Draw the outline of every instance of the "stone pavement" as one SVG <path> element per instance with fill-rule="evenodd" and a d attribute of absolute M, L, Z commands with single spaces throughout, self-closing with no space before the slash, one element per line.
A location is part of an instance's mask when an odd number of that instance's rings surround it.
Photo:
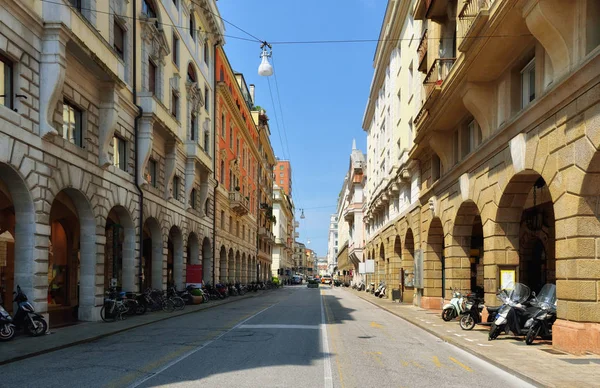
<path fill-rule="evenodd" d="M 93 341 L 97 339 L 156 322 L 222 305 L 244 299 L 262 295 L 271 291 L 266 289 L 264 291 L 250 292 L 242 296 L 229 297 L 229 298 L 196 305 L 186 305 L 184 310 L 169 313 L 161 311 L 147 313 L 140 316 L 127 316 L 125 320 L 113 322 L 83 322 L 70 326 L 57 329 L 50 328 L 49 333 L 45 336 L 32 338 L 19 332 L 13 340 L 0 344 L 0 365 L 5 364 L 41 354 L 50 352 L 79 344 Z"/>
<path fill-rule="evenodd" d="M 472 331 L 465 331 L 460 328 L 458 321 L 444 322 L 441 318 L 441 311 L 422 309 L 414 306 L 377 298 L 365 292 L 360 292 L 347 288 L 343 289 L 425 330 L 441 339 L 466 351 L 504 370 L 533 384 L 546 387 L 575 387 L 579 388 L 600 387 L 600 355 L 575 356 L 554 350 L 550 341 L 537 340 L 530 346 L 526 345 L 524 339 L 502 334 L 495 341 L 488 341 L 488 327 L 482 326 L 476 326 Z"/>

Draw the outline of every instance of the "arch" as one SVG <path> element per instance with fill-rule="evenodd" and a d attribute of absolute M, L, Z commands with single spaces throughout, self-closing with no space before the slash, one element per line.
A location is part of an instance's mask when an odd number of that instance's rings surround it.
<path fill-rule="evenodd" d="M 376 264 L 376 282 L 378 283 L 385 280 L 386 273 L 385 258 L 385 248 L 383 243 L 382 241 L 379 245 L 379 252 L 378 259 L 375 264 Z M 376 286 L 378 285 L 377 283 Z"/>
<path fill-rule="evenodd" d="M 230 248 L 228 257 L 227 278 L 227 282 L 231 282 L 234 281 L 235 275 L 235 257 L 234 252 L 232 248 Z"/>
<path fill-rule="evenodd" d="M 100 306 L 96 307 L 96 281 L 97 249 L 96 222 L 90 201 L 82 192 L 72 188 L 65 188 L 54 197 L 50 212 L 50 245 L 48 259 L 49 283 L 49 294 L 48 299 L 52 301 L 52 308 L 49 307 L 50 321 L 60 322 L 75 319 L 91 321 L 99 319 Z"/>
<path fill-rule="evenodd" d="M 241 255 L 240 251 L 236 251 L 235 260 L 235 267 L 234 276 L 232 282 L 235 282 L 240 280 L 241 274 Z"/>
<path fill-rule="evenodd" d="M 485 281 L 484 276 L 484 240 L 483 225 L 479 209 L 474 201 L 468 200 L 460 204 L 457 211 L 452 232 L 452 239 L 450 251 L 447 259 L 446 268 L 450 275 L 447 280 L 448 288 L 457 288 L 461 290 L 469 290 L 479 294 L 483 293 Z"/>
<path fill-rule="evenodd" d="M 219 265 L 219 274 L 218 281 L 222 283 L 226 281 L 227 277 L 227 252 L 226 247 L 222 245 L 220 249 L 219 260 L 220 260 Z"/>
<path fill-rule="evenodd" d="M 172 226 L 169 232 L 167 244 L 167 287 L 174 286 L 179 289 L 183 289 L 184 275 L 183 242 L 181 230 L 176 226 Z"/>
<path fill-rule="evenodd" d="M 424 257 L 424 284 L 423 297 L 421 300 L 421 307 L 426 308 L 432 308 L 439 309 L 445 296 L 445 269 L 444 246 L 444 233 L 442 223 L 438 217 L 434 217 L 430 223 L 427 236 L 426 249 Z"/>
<path fill-rule="evenodd" d="M 542 176 L 534 170 L 526 170 L 513 176 L 508 183 L 499 200 L 497 212 L 491 226 L 484 225 L 485 230 L 494 230 L 488 244 L 486 235 L 486 256 L 485 265 L 493 265 L 495 270 L 500 265 L 517 270 L 517 281 L 527 284 L 532 290 L 537 292 L 542 282 L 556 283 L 555 244 L 555 225 L 554 204 L 551 192 Z M 544 261 L 542 268 L 532 268 L 532 261 L 536 252 L 536 245 L 538 240 L 543 243 Z M 486 280 L 486 298 L 492 299 L 494 292 L 500 284 L 499 280 L 495 277 Z M 493 269 L 485 273 L 497 273 Z M 542 276 L 536 276 L 543 272 Z"/>
<path fill-rule="evenodd" d="M 188 237 L 187 241 L 186 260 L 186 264 L 191 265 L 195 265 L 200 264 L 200 260 L 199 241 L 195 232 L 191 232 Z"/>
<path fill-rule="evenodd" d="M 188 64 L 186 77 L 186 81 L 189 83 L 197 83 L 198 78 L 197 76 L 197 72 L 194 63 L 191 61 L 189 61 Z"/>
<path fill-rule="evenodd" d="M 414 236 L 411 228 L 408 228 L 405 235 L 402 254 L 402 268 L 404 272 L 404 277 L 402 280 L 403 288 L 402 297 L 402 301 L 406 303 L 412 303 L 413 301 L 415 275 L 414 254 Z"/>
<path fill-rule="evenodd" d="M 203 276 L 203 281 L 208 284 L 211 281 L 213 273 L 213 255 L 211 242 L 208 237 L 204 237 L 202 244 L 202 254 Z"/>
<path fill-rule="evenodd" d="M 150 217 L 145 220 L 143 228 L 143 244 L 144 244 L 141 273 L 142 275 L 142 281 L 140 287 L 140 291 L 149 288 L 163 289 L 163 269 L 165 262 L 163 258 L 163 246 L 161 226 L 155 217 Z"/>
<path fill-rule="evenodd" d="M 237 277 L 237 281 L 239 281 L 243 283 L 246 283 L 248 278 L 248 261 L 249 257 L 245 255 L 247 254 L 246 253 L 242 253 L 241 260 L 240 276 Z"/>
<path fill-rule="evenodd" d="M 7 248 L 8 258 L 6 267 L 0 267 L 0 272 L 4 277 L 4 285 L 5 293 L 2 297 L 4 301 L 12 301 L 12 293 L 18 284 L 22 289 L 36 304 L 36 308 L 42 311 L 46 311 L 46 290 L 43 296 L 33 288 L 37 281 L 48 279 L 46 275 L 37 278 L 35 269 L 34 246 L 36 231 L 35 209 L 31 195 L 24 180 L 18 172 L 9 165 L 0 162 L 0 234 L 6 231 L 10 232 L 13 242 L 10 243 L 12 251 Z M 5 303 L 6 307 L 12 311 L 12 303 Z M 41 245 L 48 238 L 42 238 Z"/>
<path fill-rule="evenodd" d="M 104 271 L 104 289 L 108 289 L 111 283 L 110 279 L 114 278 L 117 279 L 117 288 L 127 291 L 133 291 L 135 288 L 135 256 L 136 236 L 135 227 L 130 213 L 124 206 L 117 205 L 110 210 L 106 219 L 105 231 L 106 237 Z"/>

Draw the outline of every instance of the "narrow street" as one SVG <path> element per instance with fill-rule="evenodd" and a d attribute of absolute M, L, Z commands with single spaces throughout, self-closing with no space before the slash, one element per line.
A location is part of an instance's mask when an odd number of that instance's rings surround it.
<path fill-rule="evenodd" d="M 304 387 L 428 387 L 451 386 L 524 387 L 528 384 L 440 340 L 342 289 L 331 289 L 328 285 L 316 291 L 300 285 L 271 292 L 262 297 L 252 298 L 141 327 L 92 342 L 1 366 L 2 386 L 35 386 L 54 387 L 75 386 L 98 387 L 156 387 L 160 386 L 257 387 L 293 386 Z M 24 373 L 33 369 L 37 373 Z"/>

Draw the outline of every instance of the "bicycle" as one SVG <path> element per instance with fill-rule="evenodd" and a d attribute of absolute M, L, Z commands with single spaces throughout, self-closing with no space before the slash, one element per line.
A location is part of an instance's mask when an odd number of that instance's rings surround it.
<path fill-rule="evenodd" d="M 121 292 L 117 294 L 116 289 L 112 288 L 104 294 L 106 294 L 103 305 L 100 312 L 101 319 L 105 322 L 112 322 L 116 320 L 125 320 L 125 315 L 129 310 L 129 309 L 126 303 L 126 292 Z"/>

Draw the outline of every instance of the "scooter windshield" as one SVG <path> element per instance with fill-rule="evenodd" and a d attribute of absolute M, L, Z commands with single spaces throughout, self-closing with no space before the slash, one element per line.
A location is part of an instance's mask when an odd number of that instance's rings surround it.
<path fill-rule="evenodd" d="M 540 291 L 540 293 L 536 297 L 537 301 L 541 306 L 545 306 L 546 308 L 550 308 L 555 306 L 556 302 L 556 286 L 553 284 L 545 284 Z"/>
<path fill-rule="evenodd" d="M 526 301 L 529 297 L 531 292 L 529 287 L 521 283 L 515 283 L 514 287 L 511 291 L 509 295 L 509 298 L 512 302 L 517 303 L 522 303 Z"/>

